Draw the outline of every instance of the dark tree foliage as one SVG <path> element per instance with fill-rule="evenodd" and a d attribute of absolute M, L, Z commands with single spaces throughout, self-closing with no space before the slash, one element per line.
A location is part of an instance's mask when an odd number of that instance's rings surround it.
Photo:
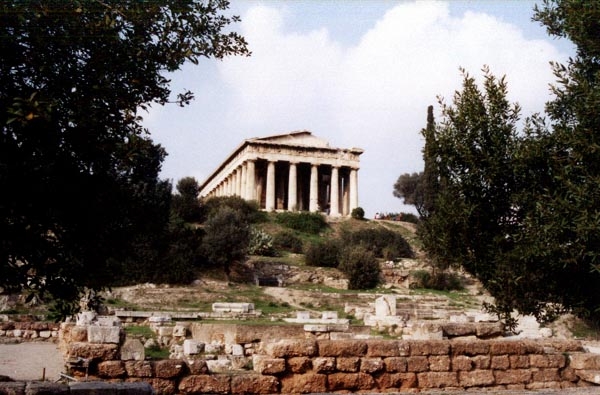
<path fill-rule="evenodd" d="M 238 196 L 226 196 L 222 197 L 213 197 L 208 199 L 203 202 L 203 219 L 207 220 L 223 207 L 228 207 L 238 212 L 244 219 L 246 221 L 250 223 L 258 223 L 265 222 L 266 218 L 266 213 L 260 210 L 256 201 L 248 201 Z"/>
<path fill-rule="evenodd" d="M 418 173 L 405 173 L 399 176 L 397 180 L 394 185 L 393 196 L 403 199 L 403 203 L 409 205 L 415 205 L 417 208 L 419 203 L 422 199 L 420 195 L 420 187 L 421 179 L 423 174 L 422 172 Z"/>
<path fill-rule="evenodd" d="M 365 228 L 352 231 L 343 229 L 340 235 L 341 244 L 345 246 L 360 246 L 365 249 L 370 251 L 377 257 L 389 259 L 406 258 L 413 258 L 414 254 L 408 242 L 398 233 L 384 227 L 380 226 L 373 228 Z"/>
<path fill-rule="evenodd" d="M 229 24 L 238 20 L 220 15 L 228 6 L 227 1 L 80 1 L 66 2 L 30 0 L 0 2 L 0 182 L 0 287 L 4 293 L 28 289 L 40 295 L 48 292 L 61 301 L 60 309 L 65 314 L 74 311 L 75 301 L 84 288 L 101 289 L 115 276 L 109 262 L 126 260 L 132 242 L 143 243 L 153 234 L 160 234 L 168 223 L 171 185 L 157 178 L 165 151 L 151 141 L 138 113 L 153 104 L 164 104 L 172 100 L 166 72 L 176 71 L 186 61 L 196 62 L 201 57 L 220 57 L 247 53 L 245 40 L 235 33 L 225 33 Z M 176 101 L 182 106 L 191 100 L 193 94 L 186 92 L 179 95 Z"/>
<path fill-rule="evenodd" d="M 186 222 L 200 222 L 202 219 L 202 209 L 198 199 L 199 185 L 196 179 L 192 177 L 184 177 L 178 181 L 176 188 L 178 193 L 173 195 L 172 200 L 172 212 Z"/>
<path fill-rule="evenodd" d="M 348 277 L 348 289 L 369 289 L 374 288 L 379 284 L 381 271 L 377 260 L 371 251 L 366 250 L 360 246 L 345 247 L 340 254 L 340 262 L 338 268 Z"/>

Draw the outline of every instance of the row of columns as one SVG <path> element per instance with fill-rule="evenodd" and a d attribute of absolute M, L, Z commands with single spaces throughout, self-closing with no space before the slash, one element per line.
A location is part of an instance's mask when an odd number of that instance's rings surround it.
<path fill-rule="evenodd" d="M 237 195 L 246 200 L 260 200 L 260 196 L 257 196 L 257 187 L 256 160 L 248 160 L 228 175 L 208 196 L 228 196 Z M 340 167 L 332 165 L 330 183 L 330 206 L 328 211 L 331 216 L 349 215 L 352 210 L 358 206 L 358 169 L 350 168 L 348 191 L 348 207 L 340 206 Z M 276 209 L 276 161 L 268 161 L 266 171 L 265 210 L 272 211 Z M 288 186 L 288 211 L 298 211 L 299 204 L 298 197 L 298 163 L 289 161 Z M 309 211 L 314 212 L 319 211 L 319 165 L 312 163 L 310 171 L 309 196 Z"/>

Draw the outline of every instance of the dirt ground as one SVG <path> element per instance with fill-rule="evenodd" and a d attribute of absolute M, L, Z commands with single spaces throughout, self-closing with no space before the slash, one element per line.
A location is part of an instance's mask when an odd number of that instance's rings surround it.
<path fill-rule="evenodd" d="M 43 378 L 45 368 L 45 379 L 49 381 L 54 381 L 59 378 L 59 374 L 64 371 L 64 363 L 63 358 L 58 348 L 57 344 L 50 342 L 24 342 L 15 344 L 0 344 L 0 375 L 7 376 L 15 380 L 39 380 Z"/>

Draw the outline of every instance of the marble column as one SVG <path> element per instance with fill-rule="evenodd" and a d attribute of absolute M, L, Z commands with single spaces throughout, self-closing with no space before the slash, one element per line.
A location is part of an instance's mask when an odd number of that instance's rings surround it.
<path fill-rule="evenodd" d="M 265 206 L 265 210 L 269 212 L 275 210 L 275 162 L 269 160 L 267 167 L 266 193 Z"/>
<path fill-rule="evenodd" d="M 309 204 L 309 212 L 317 212 L 319 208 L 318 205 L 318 164 L 312 164 L 311 169 L 310 181 Z"/>
<path fill-rule="evenodd" d="M 340 201 L 339 194 L 339 168 L 333 165 L 331 175 L 331 186 L 330 207 L 330 211 L 329 215 L 335 217 L 340 216 L 340 209 L 339 205 Z"/>
<path fill-rule="evenodd" d="M 358 170 L 354 168 L 352 168 L 350 172 L 350 192 L 349 190 L 350 196 L 350 203 L 349 212 L 351 213 L 353 209 L 357 208 L 358 206 Z"/>
<path fill-rule="evenodd" d="M 242 196 L 242 171 L 241 167 L 238 167 L 236 170 L 236 190 L 235 194 L 240 197 Z"/>
<path fill-rule="evenodd" d="M 247 167 L 246 174 L 247 178 L 246 183 L 246 200 L 256 200 L 255 191 L 255 160 L 247 160 Z"/>
<path fill-rule="evenodd" d="M 297 184 L 297 164 L 293 162 L 290 162 L 289 165 L 288 190 L 288 202 L 287 211 L 298 211 Z"/>
<path fill-rule="evenodd" d="M 247 189 L 246 185 L 247 181 L 247 166 L 245 162 L 241 167 L 241 179 L 240 194 L 241 198 L 246 199 L 247 199 L 246 192 L 247 194 Z"/>

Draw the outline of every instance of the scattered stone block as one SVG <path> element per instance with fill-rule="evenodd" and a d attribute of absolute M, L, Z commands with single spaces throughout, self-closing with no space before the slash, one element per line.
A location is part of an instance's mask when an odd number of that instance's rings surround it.
<path fill-rule="evenodd" d="M 600 384 L 600 370 L 578 370 L 577 369 L 576 374 L 580 379 L 585 381 L 589 383 L 598 384 Z"/>
<path fill-rule="evenodd" d="M 126 339 L 121 348 L 121 360 L 124 361 L 134 360 L 137 361 L 143 361 L 145 358 L 145 350 L 144 346 L 139 339 L 131 339 Z"/>
<path fill-rule="evenodd" d="M 104 344 L 120 344 L 121 328 L 119 327 L 104 327 L 93 325 L 89 325 L 87 328 L 87 337 L 89 343 Z"/>
<path fill-rule="evenodd" d="M 183 353 L 186 355 L 194 355 L 198 354 L 203 351 L 204 348 L 204 344 L 194 340 L 190 339 L 186 339 L 183 343 Z M 201 345 L 202 347 L 199 346 Z"/>

